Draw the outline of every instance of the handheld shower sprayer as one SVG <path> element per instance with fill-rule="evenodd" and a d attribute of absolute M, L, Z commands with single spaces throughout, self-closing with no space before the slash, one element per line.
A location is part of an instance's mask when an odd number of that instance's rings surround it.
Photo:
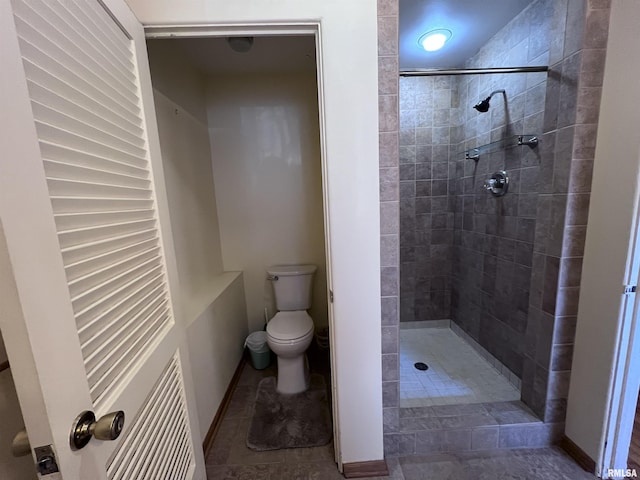
<path fill-rule="evenodd" d="M 498 93 L 503 93 L 501 94 L 506 95 L 506 93 L 504 89 L 500 89 L 494 91 L 485 99 L 481 101 L 472 108 L 474 108 L 479 112 L 483 113 L 488 111 L 490 107 L 490 101 L 492 97 L 492 96 Z"/>

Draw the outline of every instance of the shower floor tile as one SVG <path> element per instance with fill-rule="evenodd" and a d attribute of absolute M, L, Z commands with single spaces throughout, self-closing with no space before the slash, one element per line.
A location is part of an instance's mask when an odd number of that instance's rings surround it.
<path fill-rule="evenodd" d="M 461 338 L 448 328 L 400 329 L 400 407 L 409 407 L 495 402 L 520 400 L 520 391 L 494 368 Z M 423 362 L 428 366 L 428 370 L 420 371 L 413 366 L 417 362 Z"/>

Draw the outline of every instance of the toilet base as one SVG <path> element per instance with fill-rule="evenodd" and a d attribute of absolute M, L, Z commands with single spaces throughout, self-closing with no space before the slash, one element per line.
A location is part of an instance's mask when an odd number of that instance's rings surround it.
<path fill-rule="evenodd" d="M 292 394 L 304 392 L 309 388 L 309 383 L 310 377 L 308 361 L 305 353 L 298 356 L 286 358 L 278 356 L 277 359 L 278 370 L 277 375 L 277 384 L 276 388 L 277 392 L 285 394 Z"/>

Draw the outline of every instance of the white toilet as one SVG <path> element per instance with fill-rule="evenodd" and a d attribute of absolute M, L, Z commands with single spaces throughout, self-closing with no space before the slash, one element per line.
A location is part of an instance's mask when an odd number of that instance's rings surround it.
<path fill-rule="evenodd" d="M 278 371 L 276 388 L 278 392 L 288 394 L 299 393 L 309 389 L 309 368 L 305 353 L 314 336 L 314 326 L 313 321 L 306 311 L 311 306 L 313 277 L 317 269 L 316 265 L 289 265 L 287 266 L 275 266 L 268 269 L 269 279 L 272 281 L 278 313 L 267 323 L 267 341 L 270 348 L 277 356 Z"/>

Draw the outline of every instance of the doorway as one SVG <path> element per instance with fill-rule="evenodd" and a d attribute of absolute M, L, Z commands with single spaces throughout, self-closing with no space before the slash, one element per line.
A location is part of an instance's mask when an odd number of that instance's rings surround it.
<path fill-rule="evenodd" d="M 165 40 L 155 32 L 147 41 L 169 207 L 186 322 L 195 321 L 200 313 L 199 299 L 207 297 L 206 287 L 230 272 L 241 272 L 248 328 L 246 332 L 236 328 L 226 333 L 228 342 L 241 344 L 247 332 L 261 330 L 276 313 L 271 284 L 267 279 L 266 269 L 273 264 L 311 263 L 318 266 L 310 314 L 320 338 L 330 325 L 328 246 L 326 179 L 322 148 L 322 130 L 317 79 L 315 35 L 211 36 Z M 310 350 L 328 350 L 313 357 L 329 360 L 328 349 L 315 341 Z M 199 383 L 196 377 L 196 398 Z"/>

